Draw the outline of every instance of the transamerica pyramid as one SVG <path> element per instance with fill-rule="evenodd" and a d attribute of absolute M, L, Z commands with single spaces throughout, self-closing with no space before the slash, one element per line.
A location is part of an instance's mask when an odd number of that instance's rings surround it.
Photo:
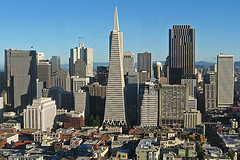
<path fill-rule="evenodd" d="M 116 5 L 115 10 L 113 28 L 113 29 L 110 33 L 109 40 L 110 50 L 109 48 L 110 53 L 110 57 L 109 62 L 110 62 L 108 80 L 107 86 L 106 101 L 104 118 L 103 125 L 118 126 L 126 125 L 125 113 L 124 92 L 124 82 L 123 61 L 123 33 L 119 31 L 118 15 L 117 11 L 117 7 Z"/>

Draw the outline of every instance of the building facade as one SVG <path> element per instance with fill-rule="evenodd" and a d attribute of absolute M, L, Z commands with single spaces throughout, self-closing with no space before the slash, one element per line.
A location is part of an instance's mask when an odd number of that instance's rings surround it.
<path fill-rule="evenodd" d="M 150 78 L 152 75 L 152 53 L 145 52 L 143 53 L 138 53 L 138 63 L 137 61 L 138 66 L 137 70 L 138 72 L 145 71 L 149 72 L 150 74 Z"/>
<path fill-rule="evenodd" d="M 233 55 L 229 55 L 220 54 L 217 58 L 217 102 L 218 108 L 223 108 L 230 107 L 233 105 L 234 93 L 234 57 Z"/>
<path fill-rule="evenodd" d="M 124 75 L 125 75 L 129 72 L 134 72 L 135 70 L 135 58 L 134 53 L 130 52 L 124 52 L 123 55 L 123 63 Z"/>
<path fill-rule="evenodd" d="M 51 98 L 41 98 L 33 100 L 33 104 L 32 105 L 28 105 L 26 109 L 24 109 L 23 118 L 24 116 L 24 129 L 38 129 L 42 131 L 46 131 L 52 129 L 53 125 L 54 125 L 54 121 L 56 114 L 56 108 L 55 101 L 51 100 Z"/>
<path fill-rule="evenodd" d="M 184 114 L 184 128 L 191 129 L 197 128 L 196 127 L 196 125 L 201 125 L 202 121 L 201 119 L 201 115 L 200 111 L 195 109 L 191 109 L 190 111 L 185 111 Z"/>
<path fill-rule="evenodd" d="M 71 89 L 70 84 L 71 86 L 70 80 L 70 76 L 68 71 L 64 69 L 60 68 L 60 69 L 53 73 L 52 74 L 52 87 L 61 87 L 66 91 L 71 91 Z"/>
<path fill-rule="evenodd" d="M 20 50 L 14 49 L 8 49 L 10 50 L 5 50 L 5 66 L 6 82 L 8 97 L 8 102 L 14 109 L 18 108 L 22 108 L 20 110 L 25 107 L 29 104 L 31 104 L 34 97 L 36 97 L 36 88 L 37 66 L 37 59 L 36 61 L 37 52 L 33 50 L 31 51 Z"/>
<path fill-rule="evenodd" d="M 174 28 L 169 30 L 169 83 L 172 84 L 180 84 L 182 76 L 191 76 L 195 74 L 195 29 L 192 29 L 190 25 L 175 25 L 172 27 Z"/>
<path fill-rule="evenodd" d="M 188 94 L 189 88 L 188 90 L 188 85 L 160 85 L 159 90 L 159 124 L 162 125 L 169 125 L 178 124 L 183 125 L 184 123 L 183 119 L 184 119 L 183 113 L 185 112 L 183 111 L 188 111 L 188 102 L 189 98 Z"/>
<path fill-rule="evenodd" d="M 124 88 L 125 86 L 124 81 L 123 60 L 123 33 L 119 31 L 118 15 L 117 11 L 117 7 L 115 7 L 114 21 L 113 26 L 113 30 L 110 34 L 110 64 L 109 71 L 107 88 L 106 101 L 104 120 L 103 124 L 110 125 L 126 125 L 125 112 Z"/>
<path fill-rule="evenodd" d="M 157 85 L 156 85 L 152 82 L 146 82 L 144 85 L 142 95 L 140 95 L 141 100 L 140 101 L 140 122 L 141 126 L 157 126 L 158 124 L 158 96 Z"/>

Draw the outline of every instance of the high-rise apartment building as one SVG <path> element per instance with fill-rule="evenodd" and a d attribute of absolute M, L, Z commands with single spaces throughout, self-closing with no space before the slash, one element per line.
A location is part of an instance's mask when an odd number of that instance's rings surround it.
<path fill-rule="evenodd" d="M 184 111 L 188 111 L 188 105 L 189 95 L 188 90 L 189 92 L 188 85 L 188 84 L 184 85 L 160 85 L 159 90 L 159 124 L 162 125 L 169 125 L 178 124 L 182 125 L 184 124 L 183 117 L 184 119 L 183 115 Z"/>
<path fill-rule="evenodd" d="M 110 33 L 110 63 L 108 79 L 106 98 L 106 102 L 104 119 L 103 124 L 110 125 L 126 125 L 125 112 L 124 90 L 125 85 L 124 82 L 123 60 L 123 33 L 119 31 L 118 15 L 117 11 L 117 7 L 116 5 L 115 10 L 113 28 L 113 29 Z"/>
<path fill-rule="evenodd" d="M 37 55 L 36 51 L 32 50 L 33 51 L 28 51 L 13 49 L 8 49 L 10 50 L 5 50 L 5 71 L 6 77 L 5 75 L 8 95 L 8 100 L 12 107 L 16 109 L 20 107 L 21 109 L 32 103 L 32 99 L 36 96 L 36 80 L 37 74 L 36 55 Z"/>
<path fill-rule="evenodd" d="M 28 105 L 26 109 L 24 109 L 24 115 L 23 113 L 24 123 L 24 129 L 39 129 L 42 131 L 48 131 L 53 128 L 54 123 L 54 119 L 56 115 L 56 108 L 55 101 L 51 100 L 51 98 L 41 98 L 33 100 L 33 104 L 32 105 Z"/>
<path fill-rule="evenodd" d="M 182 76 L 191 76 L 195 74 L 195 29 L 192 29 L 190 25 L 175 25 L 172 27 L 174 28 L 169 30 L 169 83 L 172 84 L 180 84 Z"/>
<path fill-rule="evenodd" d="M 217 58 L 217 96 L 217 104 L 219 108 L 231 107 L 233 105 L 234 93 L 234 57 L 233 55 L 229 55 L 220 54 Z"/>
<path fill-rule="evenodd" d="M 138 53 L 138 57 L 137 66 L 138 66 L 137 71 L 139 72 L 146 71 L 150 73 L 150 78 L 152 75 L 152 53 L 145 52 L 143 53 Z"/>
<path fill-rule="evenodd" d="M 124 52 L 123 55 L 123 63 L 124 75 L 125 75 L 129 72 L 134 72 L 135 70 L 135 58 L 134 53 L 130 52 Z"/>
<path fill-rule="evenodd" d="M 141 126 L 157 126 L 158 124 L 158 96 L 157 85 L 152 82 L 145 82 L 143 89 L 142 95 L 140 95 L 141 99 L 140 106 L 140 122 Z"/>

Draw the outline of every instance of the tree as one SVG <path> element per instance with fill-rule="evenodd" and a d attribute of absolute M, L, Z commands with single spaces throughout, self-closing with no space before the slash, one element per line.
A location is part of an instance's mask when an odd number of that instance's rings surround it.
<path fill-rule="evenodd" d="M 101 125 L 99 115 L 97 115 L 95 120 L 96 126 L 100 127 Z"/>
<path fill-rule="evenodd" d="M 204 151 L 202 147 L 197 143 L 196 144 L 196 148 L 197 156 L 200 160 L 203 159 L 204 153 Z"/>
<path fill-rule="evenodd" d="M 229 149 L 228 154 L 231 159 L 232 160 L 234 159 L 234 153 L 230 150 Z"/>

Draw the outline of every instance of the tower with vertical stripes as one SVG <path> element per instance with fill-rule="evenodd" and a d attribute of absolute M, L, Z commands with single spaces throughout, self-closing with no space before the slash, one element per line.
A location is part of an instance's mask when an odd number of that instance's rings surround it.
<path fill-rule="evenodd" d="M 125 87 L 124 81 L 123 60 L 123 33 L 119 31 L 118 15 L 117 11 L 117 7 L 116 5 L 115 10 L 113 28 L 114 29 L 110 32 L 109 41 L 109 52 L 110 50 L 109 60 L 110 64 L 109 69 L 108 82 L 107 87 L 106 100 L 105 111 L 103 124 L 105 125 L 116 126 L 120 125 L 118 126 L 126 125 L 125 113 L 124 92 L 124 85 Z"/>

